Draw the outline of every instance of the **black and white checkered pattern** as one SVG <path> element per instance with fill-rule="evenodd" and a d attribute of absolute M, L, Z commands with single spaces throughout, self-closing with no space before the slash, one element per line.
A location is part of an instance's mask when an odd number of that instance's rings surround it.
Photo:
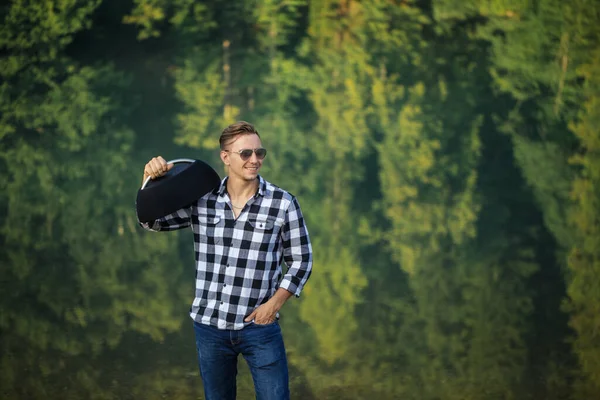
<path fill-rule="evenodd" d="M 181 210 L 155 221 L 153 225 L 141 224 L 146 229 L 156 231 L 170 231 L 191 226 L 193 230 L 196 265 L 196 294 L 189 314 L 196 322 L 214 326 L 220 329 L 241 329 L 248 324 L 244 320 L 254 309 L 268 300 L 280 286 L 298 297 L 312 271 L 312 249 L 308 233 L 300 207 L 296 198 L 287 192 L 266 181 L 259 176 L 259 188 L 235 220 L 225 183 L 228 177 L 223 179 L 219 188 L 205 195 L 192 206 Z M 282 260 L 287 266 L 286 274 L 282 272 Z"/>

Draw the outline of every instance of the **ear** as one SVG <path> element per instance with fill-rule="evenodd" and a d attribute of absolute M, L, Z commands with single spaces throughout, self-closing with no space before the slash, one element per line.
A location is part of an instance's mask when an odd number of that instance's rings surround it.
<path fill-rule="evenodd" d="M 229 165 L 230 164 L 229 157 L 229 153 L 226 152 L 222 150 L 220 152 L 220 157 L 222 161 L 225 165 Z"/>

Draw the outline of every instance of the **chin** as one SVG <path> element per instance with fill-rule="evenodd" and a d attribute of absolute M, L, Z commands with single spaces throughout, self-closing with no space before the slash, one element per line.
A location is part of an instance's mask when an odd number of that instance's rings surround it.
<path fill-rule="evenodd" d="M 260 170 L 257 169 L 255 172 L 250 171 L 246 169 L 244 169 L 242 175 L 245 180 L 251 180 L 256 179 L 258 175 Z"/>

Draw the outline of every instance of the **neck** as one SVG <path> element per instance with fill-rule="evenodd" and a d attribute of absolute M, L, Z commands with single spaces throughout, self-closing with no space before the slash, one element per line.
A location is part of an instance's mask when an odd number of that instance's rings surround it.
<path fill-rule="evenodd" d="M 251 197 L 255 194 L 258 188 L 259 182 L 258 178 L 248 181 L 241 179 L 237 179 L 231 176 L 227 180 L 227 191 L 231 199 L 242 199 L 246 200 Z"/>

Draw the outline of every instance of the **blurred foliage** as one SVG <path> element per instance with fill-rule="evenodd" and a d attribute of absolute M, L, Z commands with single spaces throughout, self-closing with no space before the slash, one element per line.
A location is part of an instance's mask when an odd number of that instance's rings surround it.
<path fill-rule="evenodd" d="M 431 2 L 412 0 L 208 0 L 72 0 L 36 1 L 13 0 L 0 6 L 0 311 L 0 396 L 9 399 L 202 398 L 191 329 L 186 312 L 194 289 L 190 233 L 154 235 L 141 230 L 135 221 L 134 200 L 144 162 L 153 156 L 202 158 L 221 172 L 217 137 L 224 126 L 241 118 L 255 123 L 269 152 L 262 175 L 299 197 L 316 251 L 314 273 L 300 299 L 289 301 L 281 315 L 289 355 L 292 393 L 301 399 L 590 399 L 600 397 L 600 219 L 600 7 L 597 1 L 440 0 Z M 238 390 L 241 399 L 253 398 L 251 377 L 241 362 Z"/>

